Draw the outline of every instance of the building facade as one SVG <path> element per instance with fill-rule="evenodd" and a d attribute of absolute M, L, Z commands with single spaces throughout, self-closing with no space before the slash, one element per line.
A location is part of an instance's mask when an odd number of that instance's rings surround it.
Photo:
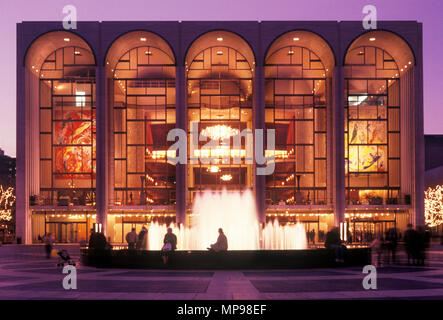
<path fill-rule="evenodd" d="M 250 189 L 255 195 L 259 220 L 264 223 L 276 218 L 282 223 L 303 222 L 308 230 L 314 230 L 317 242 L 331 228 L 345 221 L 353 242 L 365 242 L 393 227 L 403 231 L 408 223 L 424 225 L 424 173 L 422 24 L 414 21 L 379 21 L 377 30 L 364 30 L 360 22 L 315 21 L 211 22 L 79 22 L 75 30 L 64 30 L 60 22 L 24 22 L 17 24 L 17 236 L 25 243 L 34 243 L 45 233 L 52 232 L 58 242 L 77 242 L 88 239 L 90 228 L 97 222 L 114 244 L 124 242 L 124 235 L 132 228 L 156 222 L 189 224 L 196 195 L 205 190 L 236 192 Z M 245 129 L 275 129 L 275 151 L 267 150 L 275 156 L 275 169 L 271 175 L 256 175 L 256 169 L 264 165 L 246 161 L 246 144 L 232 148 L 233 136 Z M 174 142 L 167 139 L 168 133 L 175 128 L 184 130 L 190 139 L 191 128 L 209 139 L 223 141 L 215 150 L 205 150 L 206 141 L 197 141 L 197 148 L 188 142 L 187 164 L 168 161 L 169 148 Z M 210 162 L 204 161 L 215 156 L 220 159 Z"/>

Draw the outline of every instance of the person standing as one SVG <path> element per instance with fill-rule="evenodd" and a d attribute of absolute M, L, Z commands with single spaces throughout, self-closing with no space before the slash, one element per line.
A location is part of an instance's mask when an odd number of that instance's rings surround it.
<path fill-rule="evenodd" d="M 403 236 L 405 247 L 405 248 L 407 255 L 408 265 L 410 265 L 412 259 L 412 264 L 415 265 L 417 261 L 416 246 L 416 241 L 418 237 L 416 231 L 412 228 L 412 224 L 407 224 L 407 229 L 404 233 L 404 238 Z"/>
<path fill-rule="evenodd" d="M 137 247 L 137 249 L 146 250 L 147 250 L 147 241 L 148 231 L 146 227 L 144 225 L 138 236 Z"/>
<path fill-rule="evenodd" d="M 168 228 L 166 233 L 164 237 L 164 245 L 162 249 L 162 255 L 163 263 L 166 264 L 170 262 L 170 258 L 173 252 L 176 250 L 177 246 L 177 236 L 172 232 L 172 228 Z"/>
<path fill-rule="evenodd" d="M 135 230 L 135 228 L 132 228 L 131 232 L 127 233 L 126 238 L 126 240 L 128 244 L 128 249 L 132 250 L 135 249 L 137 241 L 137 234 Z"/>
<path fill-rule="evenodd" d="M 46 258 L 49 259 L 50 259 L 52 250 L 53 249 L 54 239 L 52 236 L 52 233 L 49 233 L 42 238 L 44 239 L 42 239 L 45 245 Z"/>

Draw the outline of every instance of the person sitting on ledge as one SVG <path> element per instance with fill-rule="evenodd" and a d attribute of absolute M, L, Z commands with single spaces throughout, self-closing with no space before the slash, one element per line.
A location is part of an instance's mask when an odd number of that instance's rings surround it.
<path fill-rule="evenodd" d="M 335 255 L 335 261 L 343 263 L 344 261 L 344 249 L 345 249 L 340 238 L 339 230 L 338 228 L 334 228 L 328 232 L 326 233 L 325 247 L 330 250 L 333 250 Z"/>
<path fill-rule="evenodd" d="M 223 233 L 223 229 L 221 228 L 218 229 L 219 235 L 216 243 L 210 245 L 210 249 L 209 247 L 208 250 L 217 252 L 226 251 L 227 251 L 228 247 L 228 243 L 226 235 Z"/>

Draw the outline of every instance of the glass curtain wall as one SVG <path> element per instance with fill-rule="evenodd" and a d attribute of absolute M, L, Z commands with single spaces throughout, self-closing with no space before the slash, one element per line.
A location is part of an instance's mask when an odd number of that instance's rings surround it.
<path fill-rule="evenodd" d="M 398 66 L 392 56 L 380 48 L 368 46 L 363 46 L 354 49 L 347 53 L 345 68 L 345 155 L 346 195 L 347 203 L 351 205 L 367 204 L 371 205 L 394 204 L 399 203 L 400 181 L 400 82 Z"/>
<path fill-rule="evenodd" d="M 40 76 L 40 197 L 44 205 L 91 205 L 95 204 L 96 146 L 96 135 L 95 86 L 95 59 L 89 49 L 73 46 L 58 49 L 49 55 L 44 61 L 39 72 Z"/>
<path fill-rule="evenodd" d="M 190 201 L 192 202 L 196 194 L 206 189 L 213 190 L 219 190 L 223 189 L 240 191 L 252 187 L 253 181 L 252 169 L 254 165 L 245 163 L 246 148 L 244 139 L 242 139 L 241 146 L 234 147 L 234 141 L 233 137 L 245 129 L 252 129 L 253 83 L 253 67 L 243 55 L 233 47 L 220 44 L 220 46 L 211 46 L 203 49 L 193 58 L 187 69 L 187 89 L 188 135 L 191 131 L 191 123 L 196 121 L 198 133 L 207 141 L 199 141 L 193 151 L 189 146 L 188 153 L 188 186 Z M 211 140 L 217 142 L 218 146 L 214 147 L 203 147 Z M 241 157 L 241 163 L 235 165 L 232 157 Z M 201 157 L 197 163 L 191 163 L 192 157 Z M 192 138 L 188 136 L 188 142 Z M 209 158 L 213 159 L 209 163 Z"/>
<path fill-rule="evenodd" d="M 167 150 L 173 142 L 167 142 L 167 132 L 175 127 L 175 65 L 174 58 L 158 48 L 151 46 L 140 46 L 131 49 L 119 59 L 113 71 L 113 80 L 114 102 L 113 108 L 114 152 L 114 200 L 116 205 L 166 205 L 175 203 L 176 167 L 167 161 Z"/>
<path fill-rule="evenodd" d="M 266 129 L 275 129 L 276 152 L 275 156 L 276 162 L 274 174 L 266 176 L 266 203 L 276 205 L 293 205 L 326 204 L 327 200 L 326 184 L 327 178 L 326 158 L 327 102 L 327 86 L 325 66 L 317 55 L 307 48 L 293 45 L 279 48 L 267 57 L 265 67 L 265 123 Z"/>

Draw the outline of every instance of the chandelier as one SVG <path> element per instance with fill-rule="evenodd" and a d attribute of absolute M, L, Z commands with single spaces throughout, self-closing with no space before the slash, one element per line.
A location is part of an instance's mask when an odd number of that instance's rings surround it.
<path fill-rule="evenodd" d="M 232 175 L 230 174 L 224 174 L 226 175 L 222 175 L 220 178 L 221 180 L 227 182 L 232 180 Z"/>
<path fill-rule="evenodd" d="M 237 129 L 231 128 L 230 126 L 222 125 L 214 125 L 216 126 L 212 126 L 206 127 L 203 131 L 202 129 L 201 135 L 207 137 L 211 138 L 213 140 L 227 139 L 231 137 L 239 134 L 239 130 Z"/>

